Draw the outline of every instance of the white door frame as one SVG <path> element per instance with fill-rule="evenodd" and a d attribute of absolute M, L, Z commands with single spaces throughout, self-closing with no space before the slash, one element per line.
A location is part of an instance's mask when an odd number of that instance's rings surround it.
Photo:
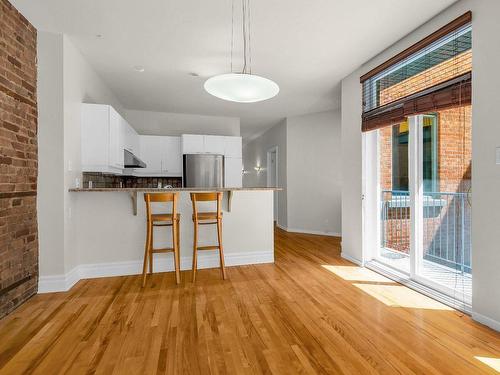
<path fill-rule="evenodd" d="M 423 115 L 417 115 L 408 117 L 409 129 L 409 181 L 410 203 L 410 224 L 411 228 L 410 233 L 410 276 L 414 279 L 420 273 L 423 256 L 423 162 L 423 146 L 422 142 L 423 126 Z"/>
<path fill-rule="evenodd" d="M 279 169 L 278 160 L 278 146 L 273 146 L 267 150 L 266 157 L 266 181 L 267 187 L 271 187 L 270 184 L 270 174 L 271 168 L 270 157 L 271 153 L 276 153 L 275 164 L 275 187 L 279 186 L 279 178 L 278 167 Z M 275 202 L 275 213 L 276 215 L 275 220 L 278 221 L 278 214 L 279 210 L 278 205 L 278 192 L 275 191 L 273 195 L 273 199 Z M 274 213 L 274 206 L 273 208 L 273 215 Z"/>

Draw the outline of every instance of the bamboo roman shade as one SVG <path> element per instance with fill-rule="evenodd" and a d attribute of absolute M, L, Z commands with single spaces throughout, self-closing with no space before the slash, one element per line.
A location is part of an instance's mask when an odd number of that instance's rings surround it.
<path fill-rule="evenodd" d="M 404 121 L 408 116 L 471 103 L 472 88 L 472 38 L 471 13 L 469 12 L 460 17 L 361 77 L 363 101 L 362 130 L 367 131 L 389 126 Z"/>

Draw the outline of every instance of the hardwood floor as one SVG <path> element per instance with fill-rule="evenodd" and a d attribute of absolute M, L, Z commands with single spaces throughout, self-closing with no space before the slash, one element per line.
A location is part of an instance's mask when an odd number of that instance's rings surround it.
<path fill-rule="evenodd" d="M 38 295 L 0 322 L 0 374 L 76 374 L 83 373 L 110 374 L 256 374 L 261 373 L 284 374 L 476 374 L 497 372 L 477 358 L 500 359 L 500 334 L 473 322 L 469 317 L 369 271 L 355 266 L 339 258 L 339 242 L 336 238 L 308 235 L 292 234 L 276 230 L 276 264 L 227 267 L 228 281 L 220 280 L 219 269 L 199 270 L 196 284 L 190 283 L 190 272 L 182 272 L 182 284 L 176 286 L 174 273 L 155 274 L 141 290 L 141 276 L 116 277 L 80 281 L 70 292 Z"/>

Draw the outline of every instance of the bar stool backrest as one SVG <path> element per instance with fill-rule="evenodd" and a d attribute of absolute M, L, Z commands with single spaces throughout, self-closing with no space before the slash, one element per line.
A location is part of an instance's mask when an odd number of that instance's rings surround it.
<path fill-rule="evenodd" d="M 222 202 L 223 192 L 207 192 L 205 193 L 190 193 L 194 215 L 196 217 L 198 213 L 197 202 L 217 202 L 217 217 L 221 217 L 222 207 Z"/>
<path fill-rule="evenodd" d="M 150 221 L 152 213 L 151 206 L 151 202 L 158 202 L 165 203 L 172 202 L 172 217 L 175 218 L 177 213 L 177 207 L 178 193 L 144 193 L 144 199 L 146 203 L 146 212 L 148 221 Z"/>

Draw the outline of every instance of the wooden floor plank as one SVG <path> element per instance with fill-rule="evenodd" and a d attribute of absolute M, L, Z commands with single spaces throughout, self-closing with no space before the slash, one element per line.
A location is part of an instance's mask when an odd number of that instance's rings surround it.
<path fill-rule="evenodd" d="M 196 284 L 191 284 L 189 272 L 182 272 L 182 283 L 176 286 L 173 273 L 156 274 L 149 278 L 146 288 L 141 288 L 140 276 L 132 276 L 82 280 L 70 292 L 37 295 L 0 322 L 0 374 L 89 374 L 416 374 L 492 374 L 496 371 L 476 357 L 500 358 L 500 334 L 473 321 L 467 316 L 367 270 L 362 270 L 340 257 L 339 238 L 289 233 L 277 229 L 275 235 L 275 264 L 228 267 L 229 280 L 221 281 L 218 269 L 200 270 Z"/>

